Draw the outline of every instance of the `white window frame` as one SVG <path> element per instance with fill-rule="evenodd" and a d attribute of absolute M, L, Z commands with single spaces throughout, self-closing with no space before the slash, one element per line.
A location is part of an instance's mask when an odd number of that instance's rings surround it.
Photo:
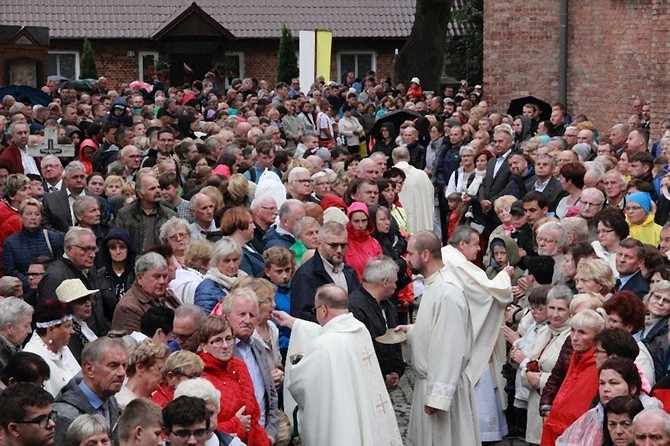
<path fill-rule="evenodd" d="M 75 54 L 75 79 L 72 80 L 78 80 L 80 75 L 80 55 L 78 51 L 56 50 L 52 51 L 48 51 L 48 55 L 68 55 Z M 56 70 L 56 74 L 60 76 L 60 59 L 57 59 L 58 65 Z"/>
<path fill-rule="evenodd" d="M 144 56 L 148 56 L 153 55 L 156 63 L 159 59 L 159 52 L 155 51 L 139 51 L 138 54 L 138 75 L 137 79 L 140 80 L 144 79 L 143 78 L 144 70 L 144 65 L 143 60 Z"/>
<path fill-rule="evenodd" d="M 337 82 L 340 82 L 343 77 L 344 73 L 342 71 L 341 56 L 344 55 L 371 55 L 371 69 L 376 72 L 377 70 L 377 53 L 374 51 L 341 51 L 337 53 Z M 354 71 L 358 72 L 358 67 L 356 66 Z M 356 59 L 356 65 L 359 63 Z"/>
<path fill-rule="evenodd" d="M 232 52 L 224 52 L 223 55 L 226 56 L 238 56 L 239 60 L 240 70 L 238 78 L 242 80 L 245 78 L 245 62 L 244 53 L 240 51 L 234 51 Z M 224 77 L 224 85 L 226 89 L 231 88 L 231 86 L 227 77 Z"/>

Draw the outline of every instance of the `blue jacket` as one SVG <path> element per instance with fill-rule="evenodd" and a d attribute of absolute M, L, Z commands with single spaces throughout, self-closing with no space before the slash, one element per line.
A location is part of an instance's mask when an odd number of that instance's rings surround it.
<path fill-rule="evenodd" d="M 198 286 L 195 291 L 194 299 L 194 303 L 202 308 L 208 316 L 212 311 L 217 303 L 223 300 L 229 291 L 210 278 L 205 278 Z"/>
<path fill-rule="evenodd" d="M 264 236 L 263 240 L 265 244 L 264 250 L 266 250 L 271 247 L 277 246 L 281 246 L 289 249 L 295 243 L 295 239 L 293 236 L 286 234 L 281 234 L 276 231 L 276 226 L 271 226 L 267 231 Z"/>
<path fill-rule="evenodd" d="M 250 276 L 255 277 L 263 277 L 264 271 L 264 260 L 262 255 L 255 251 L 253 251 L 245 246 L 242 247 L 243 254 L 239 268 Z"/>
<path fill-rule="evenodd" d="M 56 232 L 49 230 L 48 235 L 52 251 L 48 247 L 44 233 L 42 229 L 31 232 L 24 228 L 19 232 L 8 237 L 5 241 L 2 253 L 2 260 L 5 275 L 19 278 L 23 282 L 24 294 L 29 291 L 27 276 L 28 268 L 32 259 L 39 256 L 47 256 L 54 260 L 60 258 L 64 254 L 63 241 L 63 236 Z"/>
<path fill-rule="evenodd" d="M 278 287 L 275 296 L 275 309 L 278 311 L 283 311 L 290 314 L 291 304 L 290 294 L 291 288 L 290 284 L 286 287 Z M 288 348 L 291 332 L 291 328 L 283 327 L 277 324 L 279 331 L 279 337 L 278 341 L 280 352 L 284 359 Z"/>

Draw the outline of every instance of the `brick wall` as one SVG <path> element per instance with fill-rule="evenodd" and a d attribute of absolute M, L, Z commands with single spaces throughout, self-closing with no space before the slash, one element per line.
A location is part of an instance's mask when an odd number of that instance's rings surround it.
<path fill-rule="evenodd" d="M 568 29 L 568 110 L 573 116 L 583 112 L 605 135 L 613 123 L 626 121 L 630 114 L 630 107 L 633 97 L 640 96 L 651 101 L 653 130 L 657 130 L 661 120 L 670 117 L 670 101 L 666 92 L 670 83 L 667 73 L 670 68 L 670 15 L 670 4 L 665 0 L 584 0 L 570 3 Z M 535 0 L 510 0 L 506 1 L 484 0 L 484 86 L 487 97 L 498 111 L 506 111 L 511 98 L 532 94 L 551 103 L 558 99 L 559 10 L 560 1 L 542 2 Z"/>

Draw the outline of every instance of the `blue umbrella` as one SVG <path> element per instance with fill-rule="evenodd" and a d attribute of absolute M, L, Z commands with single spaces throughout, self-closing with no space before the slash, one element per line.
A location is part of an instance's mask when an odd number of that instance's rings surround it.
<path fill-rule="evenodd" d="M 28 102 L 32 105 L 38 105 L 48 106 L 52 99 L 50 96 L 39 89 L 30 86 L 22 85 L 11 85 L 0 88 L 0 100 L 7 95 L 11 95 L 19 102 Z"/>

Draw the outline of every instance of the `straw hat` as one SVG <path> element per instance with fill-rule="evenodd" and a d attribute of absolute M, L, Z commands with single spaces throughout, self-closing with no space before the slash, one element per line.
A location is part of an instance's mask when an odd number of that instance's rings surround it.
<path fill-rule="evenodd" d="M 81 280 L 76 278 L 74 279 L 68 279 L 63 281 L 56 289 L 56 295 L 60 301 L 68 303 L 93 294 L 99 291 L 98 289 L 92 290 L 87 289 Z"/>

